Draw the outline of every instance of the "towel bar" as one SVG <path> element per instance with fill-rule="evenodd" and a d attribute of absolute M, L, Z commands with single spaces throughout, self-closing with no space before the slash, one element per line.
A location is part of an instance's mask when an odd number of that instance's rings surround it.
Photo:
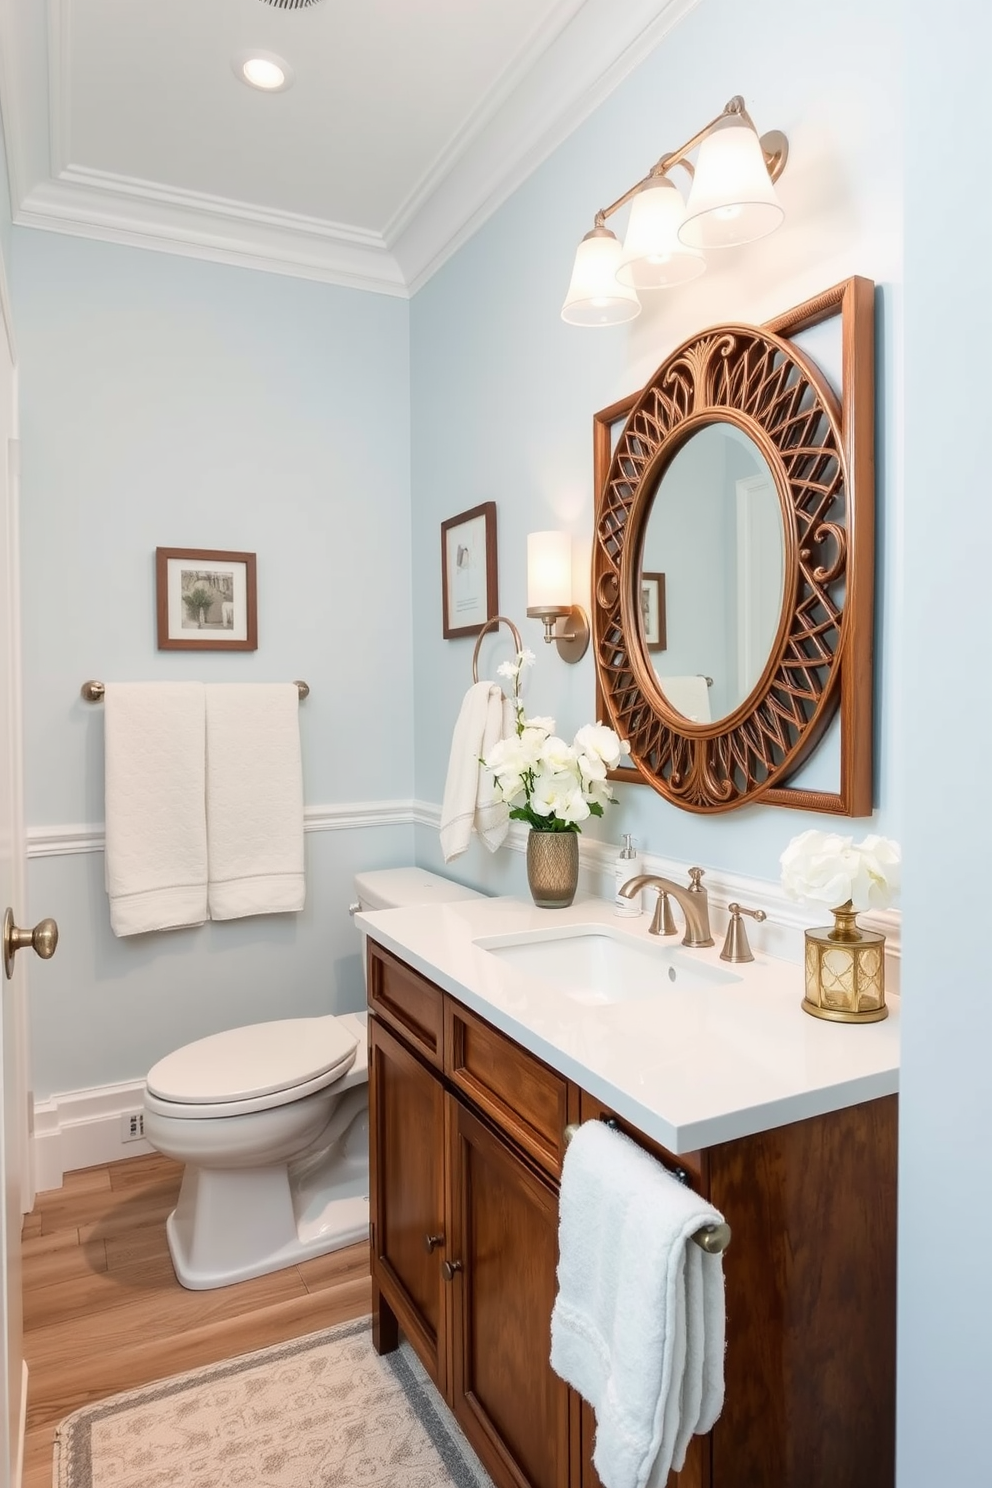
<path fill-rule="evenodd" d="M 88 702 L 97 703 L 103 700 L 105 693 L 105 685 L 102 681 L 89 680 L 83 683 L 80 692 L 81 697 Z M 304 700 L 309 694 L 310 690 L 309 686 L 305 681 L 297 680 L 295 684 L 298 690 L 300 702 Z"/>
<path fill-rule="evenodd" d="M 726 1222 L 703 1226 L 690 1237 L 694 1243 L 709 1254 L 721 1254 L 729 1247 L 731 1239 L 731 1228 Z M 564 1128 L 564 1140 L 566 1147 L 579 1128 L 579 1123 L 571 1123 Z M 688 1179 L 683 1169 L 679 1169 L 674 1172 L 666 1167 L 665 1170 L 688 1187 Z M 610 1118 L 602 1118 L 607 1126 L 614 1130 L 619 1130 L 618 1122 Z"/>

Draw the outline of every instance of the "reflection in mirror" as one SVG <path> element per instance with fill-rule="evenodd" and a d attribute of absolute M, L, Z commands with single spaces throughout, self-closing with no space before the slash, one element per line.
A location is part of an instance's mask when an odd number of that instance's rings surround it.
<path fill-rule="evenodd" d="M 733 713 L 754 691 L 772 651 L 781 618 L 784 594 L 785 536 L 783 513 L 771 469 L 756 443 L 733 423 L 715 420 L 690 436 L 664 470 L 651 501 L 642 541 L 638 577 L 641 593 L 642 639 L 666 700 L 675 711 L 694 723 L 716 722 Z M 657 615 L 660 576 L 665 613 Z"/>

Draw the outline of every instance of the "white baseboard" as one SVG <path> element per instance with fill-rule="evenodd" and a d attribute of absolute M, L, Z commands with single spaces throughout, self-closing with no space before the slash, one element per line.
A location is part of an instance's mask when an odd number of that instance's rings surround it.
<path fill-rule="evenodd" d="M 122 1137 L 122 1119 L 126 1114 L 142 1110 L 144 1080 L 58 1094 L 35 1104 L 32 1141 L 35 1187 L 37 1191 L 61 1188 L 65 1172 L 153 1152 L 154 1148 L 144 1139 L 124 1141 Z"/>

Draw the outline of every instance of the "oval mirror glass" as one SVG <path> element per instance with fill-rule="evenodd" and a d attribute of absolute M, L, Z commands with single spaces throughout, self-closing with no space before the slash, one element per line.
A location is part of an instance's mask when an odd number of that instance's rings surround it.
<path fill-rule="evenodd" d="M 653 496 L 643 534 L 639 570 L 642 640 L 666 702 L 690 722 L 701 724 L 719 721 L 733 713 L 750 695 L 762 675 L 777 634 L 784 600 L 785 534 L 781 504 L 772 472 L 758 445 L 733 423 L 716 421 L 693 433 L 665 468 Z"/>

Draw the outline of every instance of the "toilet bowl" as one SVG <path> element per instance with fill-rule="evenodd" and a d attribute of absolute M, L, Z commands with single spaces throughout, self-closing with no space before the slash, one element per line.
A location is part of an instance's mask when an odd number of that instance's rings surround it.
<path fill-rule="evenodd" d="M 169 1054 L 149 1071 L 144 1098 L 144 1136 L 159 1152 L 186 1164 L 177 1206 L 166 1222 L 168 1245 L 178 1280 L 190 1290 L 210 1289 L 271 1272 L 368 1238 L 369 1215 L 367 1026 L 365 1012 L 266 1022 L 213 1034 Z M 474 892 L 419 869 L 380 870 L 355 877 L 359 908 L 377 908 L 476 896 Z"/>

